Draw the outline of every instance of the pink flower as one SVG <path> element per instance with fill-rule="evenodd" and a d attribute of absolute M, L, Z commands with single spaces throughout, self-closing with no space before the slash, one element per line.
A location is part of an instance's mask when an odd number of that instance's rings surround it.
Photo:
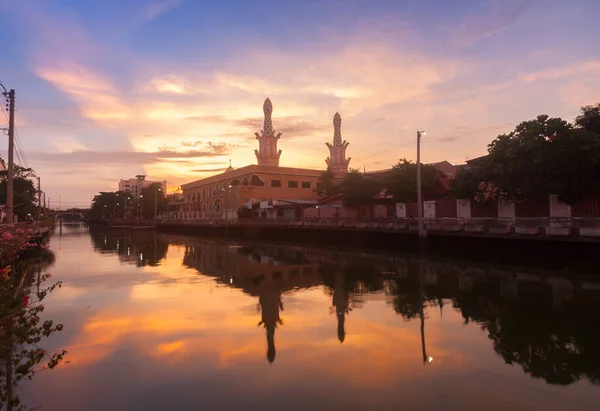
<path fill-rule="evenodd" d="M 24 299 L 24 307 L 27 307 L 29 302 L 29 296 L 25 296 Z"/>

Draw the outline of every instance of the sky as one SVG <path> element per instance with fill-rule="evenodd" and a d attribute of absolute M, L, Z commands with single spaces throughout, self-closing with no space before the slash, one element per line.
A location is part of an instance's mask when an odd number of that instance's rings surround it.
<path fill-rule="evenodd" d="M 254 134 L 262 129 L 262 104 L 267 96 L 273 103 L 274 129 L 283 133 L 279 144 L 282 166 L 324 169 L 328 151 L 325 144 L 333 139 L 333 115 L 338 111 L 342 117 L 342 137 L 349 142 L 350 167 L 371 170 L 388 168 L 402 158 L 416 160 L 416 130 L 427 130 L 422 147 L 423 162 L 449 161 L 457 164 L 486 153 L 487 146 L 497 135 L 510 131 L 518 123 L 544 113 L 572 120 L 581 106 L 600 102 L 599 2 L 595 0 L 224 0 L 213 2 L 198 0 L 106 0 L 99 2 L 75 0 L 0 0 L 0 25 L 2 32 L 0 83 L 16 90 L 16 123 L 20 162 L 34 168 L 42 181 L 42 189 L 55 205 L 60 195 L 63 208 L 88 205 L 95 192 L 116 190 L 119 179 L 145 174 L 152 180 L 167 180 L 170 191 L 185 183 L 220 172 L 231 163 L 234 168 L 256 163 L 254 149 L 258 147 Z M 7 158 L 7 137 L 0 134 L 0 156 Z M 0 128 L 6 127 L 6 117 L 0 113 Z"/>

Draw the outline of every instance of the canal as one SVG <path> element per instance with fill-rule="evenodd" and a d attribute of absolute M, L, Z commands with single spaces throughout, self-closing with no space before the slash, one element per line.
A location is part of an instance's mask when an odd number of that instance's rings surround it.
<path fill-rule="evenodd" d="M 158 233 L 151 231 L 89 231 L 86 225 L 67 225 L 49 241 L 56 260 L 47 271 L 64 285 L 45 300 L 44 316 L 64 324 L 64 330 L 44 342 L 47 351 L 68 350 L 64 360 L 56 369 L 44 372 L 21 386 L 23 402 L 29 407 L 52 411 L 266 409 L 419 409 L 594 410 L 600 403 L 600 275 L 598 266 L 574 270 L 568 260 L 562 265 L 491 265 L 473 260 L 440 259 L 409 255 L 262 243 L 249 244 Z"/>

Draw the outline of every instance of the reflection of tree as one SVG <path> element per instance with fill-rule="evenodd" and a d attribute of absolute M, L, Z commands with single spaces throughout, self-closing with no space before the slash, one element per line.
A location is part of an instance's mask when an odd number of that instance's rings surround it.
<path fill-rule="evenodd" d="M 596 313 L 600 312 L 600 305 L 597 300 L 591 304 L 581 304 L 582 298 L 560 311 L 552 310 L 551 293 L 531 293 L 516 300 L 503 300 L 497 291 L 485 284 L 470 293 L 460 293 L 455 300 L 455 305 L 461 309 L 466 322 L 474 321 L 487 331 L 496 351 L 508 364 L 521 366 L 525 372 L 535 378 L 540 378 L 551 384 L 568 385 L 585 377 L 596 384 L 600 383 L 600 323 Z"/>
<path fill-rule="evenodd" d="M 169 245 L 169 241 L 162 235 L 146 231 L 108 230 L 91 230 L 90 232 L 93 245 L 96 251 L 102 253 L 115 253 L 119 255 L 119 259 L 124 263 L 134 264 L 139 267 L 144 266 L 158 266 L 161 260 L 165 258 Z"/>
<path fill-rule="evenodd" d="M 188 239 L 184 264 L 257 298 L 263 309 L 262 323 L 266 328 L 268 344 L 268 357 L 274 359 L 274 335 L 279 316 L 281 295 L 287 291 L 324 284 L 336 313 L 339 339 L 345 340 L 345 321 L 350 308 L 357 309 L 375 293 L 383 295 L 395 311 L 407 321 L 419 320 L 421 326 L 423 349 L 427 334 L 427 314 L 432 315 L 432 308 L 441 310 L 444 303 L 452 300 L 455 308 L 460 310 L 466 322 L 475 322 L 489 335 L 495 350 L 507 363 L 518 365 L 528 374 L 552 384 L 568 384 L 584 378 L 596 383 L 600 382 L 600 320 L 595 316 L 600 310 L 600 293 L 596 291 L 585 291 L 574 282 L 568 284 L 576 291 L 571 301 L 564 301 L 558 311 L 551 284 L 538 275 L 523 275 L 528 281 L 516 281 L 513 270 L 506 268 L 501 271 L 497 267 L 463 266 L 458 263 L 425 258 L 421 270 L 419 258 L 404 258 L 396 256 L 392 259 L 324 250 L 306 250 L 298 247 L 278 245 L 252 245 L 228 249 L 224 244 Z M 423 359 L 428 363 L 427 351 L 423 350 Z"/>

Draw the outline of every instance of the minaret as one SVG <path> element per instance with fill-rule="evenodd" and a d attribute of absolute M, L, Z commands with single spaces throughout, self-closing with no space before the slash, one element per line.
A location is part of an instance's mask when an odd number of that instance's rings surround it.
<path fill-rule="evenodd" d="M 264 124 L 263 129 L 260 134 L 255 133 L 257 141 L 259 139 L 259 149 L 255 151 L 257 159 L 258 165 L 278 166 L 280 157 L 282 151 L 277 149 L 277 143 L 282 133 L 275 135 L 275 131 L 273 128 L 271 115 L 273 110 L 272 104 L 269 98 L 267 98 L 264 103 L 263 107 L 264 115 Z"/>
<path fill-rule="evenodd" d="M 330 151 L 330 155 L 326 160 L 326 164 L 333 172 L 336 177 L 341 178 L 347 173 L 350 160 L 350 158 L 346 158 L 346 149 L 350 143 L 342 141 L 341 132 L 341 118 L 340 114 L 336 112 L 333 119 L 334 133 L 333 145 L 329 143 L 326 143 Z"/>

